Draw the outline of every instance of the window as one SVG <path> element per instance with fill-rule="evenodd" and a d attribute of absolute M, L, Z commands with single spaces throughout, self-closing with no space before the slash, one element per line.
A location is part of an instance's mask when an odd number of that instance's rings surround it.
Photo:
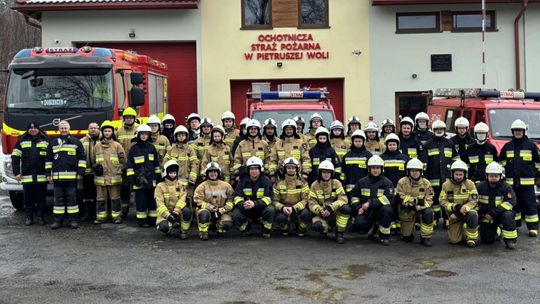
<path fill-rule="evenodd" d="M 485 118 L 485 114 L 484 111 L 476 111 L 476 119 L 475 124 L 479 123 L 480 122 L 484 122 L 484 123 L 486 122 Z"/>
<path fill-rule="evenodd" d="M 329 13 L 328 0 L 299 0 L 299 28 L 329 28 L 328 15 Z"/>
<path fill-rule="evenodd" d="M 125 93 L 124 76 L 124 72 L 122 71 L 118 71 L 115 75 L 115 82 L 118 99 L 117 98 L 118 108 L 121 109 L 125 109 L 128 105 Z"/>
<path fill-rule="evenodd" d="M 241 0 L 242 6 L 242 29 L 268 29 L 272 28 L 271 21 L 271 0 Z"/>
<path fill-rule="evenodd" d="M 423 13 L 396 13 L 396 33 L 431 33 L 440 32 L 440 12 L 427 12 Z"/>
<path fill-rule="evenodd" d="M 445 119 L 446 128 L 447 132 L 454 132 L 455 127 L 454 126 L 455 121 L 458 117 L 457 116 L 457 111 L 453 109 L 449 109 L 446 113 L 446 121 Z"/>
<path fill-rule="evenodd" d="M 468 12 L 452 12 L 452 32 L 477 32 L 482 30 L 482 11 L 470 11 Z M 495 11 L 487 11 L 486 14 L 485 25 L 486 31 L 495 31 Z"/>
<path fill-rule="evenodd" d="M 159 75 L 149 73 L 148 76 L 148 90 L 149 110 L 150 114 L 161 114 L 164 112 L 165 106 L 167 102 L 167 98 L 165 93 L 166 87 L 166 82 L 164 77 Z"/>

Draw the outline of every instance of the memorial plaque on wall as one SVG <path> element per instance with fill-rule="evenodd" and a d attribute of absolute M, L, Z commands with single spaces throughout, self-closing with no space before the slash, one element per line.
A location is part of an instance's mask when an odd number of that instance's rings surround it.
<path fill-rule="evenodd" d="M 452 55 L 450 54 L 432 54 L 431 57 L 431 71 L 434 72 L 448 71 L 452 71 Z"/>

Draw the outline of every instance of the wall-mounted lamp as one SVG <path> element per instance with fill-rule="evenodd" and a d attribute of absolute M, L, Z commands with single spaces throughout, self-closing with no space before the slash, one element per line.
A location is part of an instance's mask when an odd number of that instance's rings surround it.
<path fill-rule="evenodd" d="M 136 30 L 132 29 L 131 30 L 129 33 L 129 37 L 131 38 L 135 38 L 136 36 L 135 31 Z"/>
<path fill-rule="evenodd" d="M 414 74 L 411 75 L 412 78 L 415 79 L 419 76 L 418 75 L 414 73 Z"/>
<path fill-rule="evenodd" d="M 277 62 L 277 64 L 276 64 L 278 68 L 282 68 L 283 64 L 282 62 Z"/>
<path fill-rule="evenodd" d="M 352 53 L 353 55 L 357 56 L 357 57 L 361 55 L 363 53 L 359 50 L 353 50 Z"/>

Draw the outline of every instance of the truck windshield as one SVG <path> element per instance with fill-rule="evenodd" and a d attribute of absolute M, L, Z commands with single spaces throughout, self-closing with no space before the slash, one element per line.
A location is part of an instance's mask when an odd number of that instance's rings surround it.
<path fill-rule="evenodd" d="M 496 138 L 505 138 L 513 137 L 510 128 L 513 121 L 517 119 L 523 120 L 528 126 L 527 137 L 534 139 L 540 139 L 540 109 L 490 109 L 488 113 L 489 114 L 490 128 L 492 136 Z"/>
<path fill-rule="evenodd" d="M 99 109 L 112 108 L 114 99 L 112 73 L 111 69 L 14 69 L 11 73 L 7 92 L 6 105 L 7 110 L 43 110 L 52 111 L 55 109 Z"/>
<path fill-rule="evenodd" d="M 304 130 L 305 133 L 309 128 L 309 121 L 312 114 L 317 113 L 321 115 L 323 119 L 323 124 L 327 127 L 329 127 L 332 121 L 335 119 L 332 111 L 326 110 L 278 110 L 274 111 L 253 111 L 253 118 L 258 120 L 262 125 L 266 119 L 271 118 L 277 122 L 278 126 L 277 130 L 279 135 L 281 132 L 281 125 L 284 120 L 298 116 L 302 117 L 306 123 Z"/>

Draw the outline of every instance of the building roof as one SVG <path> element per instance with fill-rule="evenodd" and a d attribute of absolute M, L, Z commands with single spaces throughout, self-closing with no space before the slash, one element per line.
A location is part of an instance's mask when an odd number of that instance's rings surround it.
<path fill-rule="evenodd" d="M 112 10 L 135 9 L 194 9 L 198 8 L 199 0 L 17 0 L 14 9 L 27 14 L 33 14 L 45 11 L 76 10 Z"/>
<path fill-rule="evenodd" d="M 431 4 L 476 4 L 480 5 L 482 0 L 372 0 L 372 6 L 381 5 L 410 5 Z M 522 3 L 524 0 L 486 0 L 487 3 Z M 540 0 L 529 0 L 529 3 L 540 3 Z"/>

